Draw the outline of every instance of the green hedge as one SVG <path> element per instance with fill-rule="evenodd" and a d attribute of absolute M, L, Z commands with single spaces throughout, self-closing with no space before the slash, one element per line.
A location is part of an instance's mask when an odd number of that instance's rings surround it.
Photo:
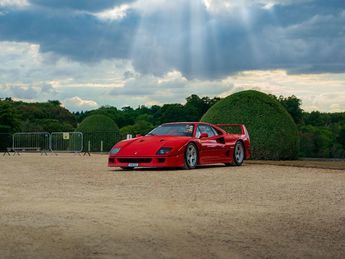
<path fill-rule="evenodd" d="M 251 90 L 235 93 L 220 101 L 210 108 L 201 120 L 205 122 L 216 123 L 236 123 L 245 124 L 250 134 L 252 147 L 252 159 L 279 160 L 284 160 L 295 159 L 298 157 L 299 145 L 299 136 L 297 127 L 292 118 L 282 105 L 278 101 L 267 95 L 261 92 Z"/>
<path fill-rule="evenodd" d="M 79 124 L 76 131 L 83 132 L 94 132 L 111 131 L 115 131 L 119 132 L 119 129 L 115 122 L 109 117 L 105 115 L 92 115 L 87 117 Z"/>
<path fill-rule="evenodd" d="M 120 132 L 118 127 L 116 123 L 112 119 L 105 115 L 101 115 L 97 114 L 98 115 L 93 115 L 89 116 L 83 120 L 75 131 L 83 133 L 83 146 L 84 151 L 88 151 L 88 144 L 90 141 L 90 151 L 92 152 L 109 151 L 114 144 L 118 142 L 121 138 Z M 101 143 L 103 143 L 103 150 L 101 150 Z"/>

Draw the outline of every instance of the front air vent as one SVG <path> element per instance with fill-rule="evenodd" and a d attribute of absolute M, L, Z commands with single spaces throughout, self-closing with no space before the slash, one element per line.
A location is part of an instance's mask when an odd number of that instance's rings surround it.
<path fill-rule="evenodd" d="M 164 158 L 158 158 L 158 162 L 160 163 L 164 163 L 166 159 Z"/>
<path fill-rule="evenodd" d="M 150 163 L 152 160 L 152 158 L 120 158 L 117 160 L 121 163 Z"/>

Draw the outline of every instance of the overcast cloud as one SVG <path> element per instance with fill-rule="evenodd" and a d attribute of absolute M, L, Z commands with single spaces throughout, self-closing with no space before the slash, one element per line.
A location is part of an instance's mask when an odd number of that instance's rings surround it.
<path fill-rule="evenodd" d="M 153 104 L 167 102 L 183 102 L 186 95 L 194 93 L 204 96 L 224 95 L 240 89 L 257 88 L 276 94 L 295 94 L 303 99 L 306 110 L 340 111 L 345 109 L 345 94 L 333 96 L 336 91 L 343 93 L 345 86 L 345 2 L 341 0 L 196 0 L 138 0 L 134 1 L 118 0 L 0 0 L 0 97 L 12 96 L 19 99 L 32 100 L 60 99 L 69 108 L 74 110 L 88 109 L 107 104 L 120 107 L 124 105 Z M 269 75 L 269 80 L 262 75 Z"/>

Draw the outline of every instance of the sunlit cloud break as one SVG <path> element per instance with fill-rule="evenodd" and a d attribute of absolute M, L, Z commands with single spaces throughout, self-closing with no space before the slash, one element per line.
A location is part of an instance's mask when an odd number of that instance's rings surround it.
<path fill-rule="evenodd" d="M 124 18 L 127 14 L 127 12 L 130 8 L 130 5 L 124 4 L 125 5 L 118 6 L 113 8 L 109 10 L 105 10 L 101 12 L 95 14 L 95 16 L 103 20 L 120 20 Z"/>

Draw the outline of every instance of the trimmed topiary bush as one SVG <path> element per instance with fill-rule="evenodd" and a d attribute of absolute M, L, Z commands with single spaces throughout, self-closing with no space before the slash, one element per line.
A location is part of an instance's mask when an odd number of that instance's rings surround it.
<path fill-rule="evenodd" d="M 295 159 L 298 157 L 299 145 L 299 136 L 297 127 L 291 116 L 279 102 L 266 94 L 252 90 L 235 93 L 220 101 L 210 108 L 200 121 L 215 123 L 234 123 L 245 124 L 249 132 L 251 139 L 251 143 L 252 159 L 278 160 L 284 160 Z"/>
<path fill-rule="evenodd" d="M 85 118 L 76 129 L 77 132 L 82 132 L 84 141 L 84 151 L 88 151 L 88 144 L 90 141 L 90 151 L 92 152 L 109 151 L 113 145 L 121 139 L 120 131 L 116 123 L 112 119 L 105 115 L 98 114 L 92 115 Z M 101 143 L 103 143 L 103 150 L 101 150 Z"/>
<path fill-rule="evenodd" d="M 115 122 L 112 119 L 105 115 L 95 114 L 97 115 L 92 115 L 85 118 L 80 124 L 77 128 L 77 131 L 82 132 L 98 132 L 111 131 L 115 131 L 119 132 L 119 129 Z"/>

